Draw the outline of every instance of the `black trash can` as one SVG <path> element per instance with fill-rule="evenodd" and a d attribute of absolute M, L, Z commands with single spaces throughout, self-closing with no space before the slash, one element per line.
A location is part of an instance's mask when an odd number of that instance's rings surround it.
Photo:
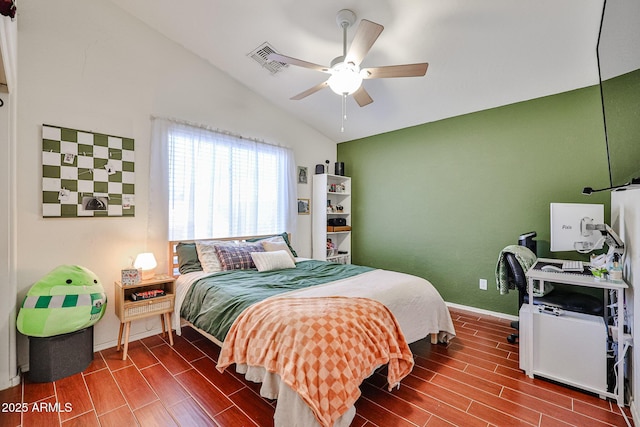
<path fill-rule="evenodd" d="M 69 333 L 47 337 L 29 337 L 29 368 L 28 377 L 30 381 L 38 383 L 47 382 L 52 382 L 83 371 L 88 368 L 93 359 L 93 326 Z"/>

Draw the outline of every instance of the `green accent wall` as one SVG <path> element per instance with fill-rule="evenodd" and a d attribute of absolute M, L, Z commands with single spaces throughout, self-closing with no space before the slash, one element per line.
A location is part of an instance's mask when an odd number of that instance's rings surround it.
<path fill-rule="evenodd" d="M 505 246 L 516 243 L 520 234 L 534 230 L 538 233 L 538 256 L 549 256 L 549 202 L 586 203 L 605 203 L 608 218 L 610 193 L 604 192 L 585 197 L 581 193 L 583 187 L 601 188 L 609 185 L 608 167 L 599 86 L 582 89 L 438 121 L 379 135 L 338 144 L 338 160 L 345 162 L 345 170 L 352 179 L 352 246 L 354 263 L 409 273 L 426 278 L 438 289 L 445 301 L 508 314 L 517 314 L 517 291 L 502 297 L 496 289 L 495 272 L 498 254 Z M 479 278 L 488 279 L 489 289 L 485 291 L 479 289 Z M 577 253 L 557 253 L 553 256 L 581 259 Z"/>
<path fill-rule="evenodd" d="M 640 177 L 640 69 L 602 82 L 602 88 L 604 112 L 609 149 L 611 176 L 612 185 L 620 185 L 630 182 L 632 178 Z"/>

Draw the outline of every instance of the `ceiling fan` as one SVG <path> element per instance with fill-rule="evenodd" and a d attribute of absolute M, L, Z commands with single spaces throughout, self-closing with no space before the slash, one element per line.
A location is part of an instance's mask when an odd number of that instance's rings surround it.
<path fill-rule="evenodd" d="M 386 66 L 367 68 L 360 68 L 361 63 L 383 30 L 383 26 L 365 19 L 361 20 L 349 49 L 347 51 L 347 29 L 355 23 L 356 19 L 355 13 L 347 9 L 343 9 L 336 15 L 336 22 L 343 31 L 343 55 L 332 60 L 329 67 L 324 66 L 272 52 L 267 59 L 287 64 L 298 66 L 331 74 L 327 80 L 292 97 L 291 100 L 300 100 L 328 86 L 337 94 L 342 95 L 345 100 L 347 95 L 352 95 L 361 108 L 373 102 L 373 100 L 361 83 L 365 79 L 425 76 L 429 63 L 422 63 Z"/>

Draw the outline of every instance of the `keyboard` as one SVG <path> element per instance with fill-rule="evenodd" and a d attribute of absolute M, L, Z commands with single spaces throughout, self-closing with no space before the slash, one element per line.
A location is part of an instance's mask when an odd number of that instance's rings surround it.
<path fill-rule="evenodd" d="M 562 265 L 562 270 L 566 272 L 568 271 L 571 272 L 582 272 L 583 270 L 583 263 L 580 261 L 564 261 Z"/>

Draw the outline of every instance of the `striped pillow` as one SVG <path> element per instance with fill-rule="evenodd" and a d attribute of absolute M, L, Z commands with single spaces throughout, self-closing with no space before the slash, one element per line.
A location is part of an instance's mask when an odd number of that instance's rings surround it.
<path fill-rule="evenodd" d="M 294 256 L 292 254 L 288 246 L 284 240 L 280 238 L 281 241 L 274 241 L 264 240 L 260 242 L 266 252 L 271 252 L 283 250 L 290 256 L 291 260 L 295 262 Z"/>
<path fill-rule="evenodd" d="M 266 271 L 295 268 L 296 266 L 289 252 L 284 250 L 277 250 L 279 251 L 263 252 L 254 252 L 250 254 L 259 272 Z"/>

